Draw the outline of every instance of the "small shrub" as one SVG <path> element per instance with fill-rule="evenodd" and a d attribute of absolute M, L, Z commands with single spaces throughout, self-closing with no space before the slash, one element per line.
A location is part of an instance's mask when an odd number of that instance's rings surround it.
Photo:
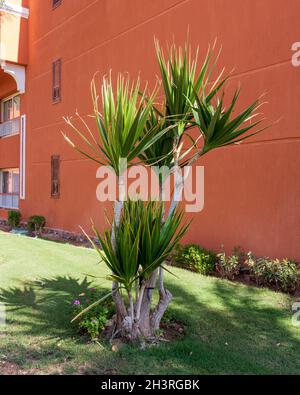
<path fill-rule="evenodd" d="M 241 267 L 244 266 L 247 260 L 248 254 L 239 246 L 235 246 L 233 249 L 232 254 L 237 257 L 238 257 L 239 263 Z"/>
<path fill-rule="evenodd" d="M 242 267 L 246 259 L 246 255 L 239 245 L 233 248 L 232 255 L 227 256 L 224 251 L 217 255 L 218 261 L 216 267 L 217 271 L 222 278 L 226 278 L 232 281 L 240 274 L 241 267 Z"/>
<path fill-rule="evenodd" d="M 46 221 L 45 217 L 37 215 L 34 215 L 29 218 L 27 225 L 27 227 L 30 232 L 34 232 L 36 235 L 40 235 L 45 227 Z"/>
<path fill-rule="evenodd" d="M 257 258 L 253 257 L 251 253 L 249 253 L 248 264 L 249 267 L 256 280 L 257 284 L 262 285 L 274 287 L 278 290 L 285 292 L 291 292 L 295 291 L 299 284 L 299 276 L 297 264 L 294 260 L 285 259 L 281 260 L 277 259 L 261 258 Z"/>
<path fill-rule="evenodd" d="M 230 280 L 234 280 L 237 275 L 239 275 L 240 271 L 240 267 L 238 257 L 235 255 L 228 256 L 223 252 L 219 254 L 218 255 L 217 271 L 221 276 L 222 278 L 226 278 Z"/>
<path fill-rule="evenodd" d="M 201 274 L 207 275 L 215 270 L 216 260 L 216 255 L 213 251 L 207 250 L 199 246 L 194 244 L 189 244 L 191 245 L 178 246 L 174 259 L 177 264 L 185 268 L 192 270 Z"/>
<path fill-rule="evenodd" d="M 108 321 L 112 316 L 114 312 L 112 300 L 107 300 L 97 305 L 93 308 L 82 315 L 74 324 L 77 325 L 78 332 L 83 335 L 88 335 L 92 340 L 96 340 L 100 336 L 106 325 Z M 80 295 L 77 299 L 73 301 L 73 313 L 74 317 L 98 300 L 103 296 L 95 289 L 91 288 L 85 293 Z"/>
<path fill-rule="evenodd" d="M 12 210 L 8 212 L 8 223 L 10 227 L 16 228 L 20 226 L 21 218 L 21 212 L 19 211 Z"/>

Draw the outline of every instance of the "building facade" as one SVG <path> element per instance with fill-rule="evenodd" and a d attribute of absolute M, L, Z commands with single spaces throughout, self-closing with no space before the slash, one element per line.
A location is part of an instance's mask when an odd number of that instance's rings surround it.
<path fill-rule="evenodd" d="M 233 67 L 232 86 L 240 83 L 242 90 L 241 99 L 245 106 L 262 93 L 267 92 L 265 114 L 273 125 L 265 132 L 240 145 L 217 150 L 207 155 L 198 163 L 205 167 L 205 205 L 202 211 L 196 214 L 186 240 L 217 249 L 223 244 L 228 251 L 236 244 L 259 255 L 300 258 L 300 184 L 299 180 L 300 158 L 300 126 L 299 109 L 300 87 L 300 68 L 292 59 L 300 40 L 299 25 L 300 4 L 298 0 L 210 0 L 7 0 L 0 2 L 1 25 L 0 30 L 1 55 L 0 82 L 1 117 L 0 132 L 0 218 L 6 218 L 8 209 L 19 209 L 25 221 L 31 215 L 44 215 L 50 228 L 79 232 L 79 225 L 89 229 L 91 217 L 102 230 L 105 226 L 105 217 L 111 205 L 98 202 L 96 198 L 96 165 L 80 156 L 65 143 L 61 131 L 69 133 L 62 117 L 74 115 L 77 109 L 84 119 L 89 119 L 92 107 L 89 88 L 91 80 L 96 71 L 100 76 L 110 72 L 128 72 L 134 78 L 140 75 L 142 80 L 154 84 L 158 73 L 153 42 L 154 34 L 162 43 L 173 41 L 183 44 L 188 30 L 193 46 L 199 45 L 201 57 L 205 55 L 208 44 L 217 38 L 223 49 L 219 63 L 230 71 Z"/>

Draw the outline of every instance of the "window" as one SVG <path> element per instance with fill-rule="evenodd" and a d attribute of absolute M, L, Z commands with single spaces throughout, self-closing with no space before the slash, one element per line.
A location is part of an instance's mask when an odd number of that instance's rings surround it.
<path fill-rule="evenodd" d="M 1 105 L 1 115 L 0 134 L 0 138 L 16 134 L 20 132 L 20 95 L 14 95 L 9 97 L 2 100 Z"/>
<path fill-rule="evenodd" d="M 5 169 L 0 171 L 0 207 L 9 208 L 11 209 L 18 208 L 19 196 L 19 169 Z"/>
<path fill-rule="evenodd" d="M 3 170 L 0 172 L 1 174 L 1 185 L 0 189 L 1 193 L 6 194 L 18 194 L 19 192 L 19 169 L 9 169 L 7 170 Z"/>
<path fill-rule="evenodd" d="M 55 155 L 51 157 L 51 197 L 55 198 L 59 198 L 60 194 L 60 182 L 59 178 L 60 166 L 60 156 Z"/>
<path fill-rule="evenodd" d="M 52 99 L 54 103 L 59 102 L 61 99 L 61 61 L 60 59 L 53 62 L 52 69 L 53 76 L 52 83 Z"/>
<path fill-rule="evenodd" d="M 10 176 L 9 178 L 10 174 L 9 171 L 3 171 L 2 176 L 2 193 L 5 194 L 9 193 L 9 187 L 10 181 L 9 183 Z"/>
<path fill-rule="evenodd" d="M 2 122 L 7 122 L 20 117 L 20 97 L 19 95 L 15 95 L 15 96 L 5 99 L 2 102 Z"/>
<path fill-rule="evenodd" d="M 53 8 L 55 8 L 59 6 L 60 4 L 61 6 L 62 0 L 52 0 L 52 4 Z"/>

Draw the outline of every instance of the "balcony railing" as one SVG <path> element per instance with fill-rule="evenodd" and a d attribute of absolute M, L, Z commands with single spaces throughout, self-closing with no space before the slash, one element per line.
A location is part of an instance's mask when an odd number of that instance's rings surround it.
<path fill-rule="evenodd" d="M 14 209 L 18 209 L 19 205 L 19 194 L 12 193 L 4 194 L 0 193 L 0 208 Z"/>
<path fill-rule="evenodd" d="M 9 121 L 1 123 L 0 126 L 0 138 L 2 137 L 9 136 L 14 134 L 18 134 L 20 131 L 20 118 L 16 118 Z"/>

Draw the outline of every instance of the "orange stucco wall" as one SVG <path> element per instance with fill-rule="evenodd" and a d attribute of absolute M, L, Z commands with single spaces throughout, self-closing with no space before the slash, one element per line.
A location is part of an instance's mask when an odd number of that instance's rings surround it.
<path fill-rule="evenodd" d="M 14 135 L 14 136 L 2 138 L 1 140 L 0 149 L 0 168 L 18 168 L 19 166 L 19 137 L 18 135 Z"/>
<path fill-rule="evenodd" d="M 84 117 L 91 112 L 89 85 L 94 72 L 127 71 L 135 78 L 140 72 L 142 80 L 153 83 L 158 72 L 153 42 L 154 35 L 164 42 L 173 38 L 180 44 L 184 41 L 188 27 L 193 45 L 199 45 L 203 57 L 209 44 L 217 37 L 223 48 L 220 64 L 230 70 L 234 67 L 233 84 L 242 84 L 241 100 L 246 105 L 263 92 L 267 90 L 266 116 L 272 121 L 280 120 L 271 129 L 239 146 L 218 150 L 209 154 L 197 163 L 205 165 L 205 207 L 201 213 L 196 214 L 186 240 L 218 249 L 222 243 L 229 251 L 235 244 L 259 254 L 279 257 L 290 256 L 300 259 L 300 205 L 299 201 L 300 189 L 299 177 L 300 159 L 299 103 L 300 93 L 300 69 L 291 65 L 291 44 L 299 40 L 299 22 L 300 4 L 298 0 L 151 0 L 63 0 L 61 6 L 52 11 L 51 1 L 29 0 L 30 13 L 28 43 L 29 54 L 27 71 L 26 92 L 22 99 L 22 111 L 27 113 L 27 149 L 26 200 L 20 204 L 23 215 L 44 214 L 50 227 L 78 231 L 78 226 L 90 227 L 90 217 L 103 229 L 105 225 L 105 211 L 109 206 L 96 201 L 96 166 L 78 155 L 64 143 L 60 131 L 68 131 L 61 117 L 72 114 L 78 109 Z M 56 154 L 61 155 L 61 198 L 55 200 L 50 198 L 50 156 Z M 51 100 L 51 63 L 58 58 L 62 58 L 62 101 L 54 105 Z"/>

